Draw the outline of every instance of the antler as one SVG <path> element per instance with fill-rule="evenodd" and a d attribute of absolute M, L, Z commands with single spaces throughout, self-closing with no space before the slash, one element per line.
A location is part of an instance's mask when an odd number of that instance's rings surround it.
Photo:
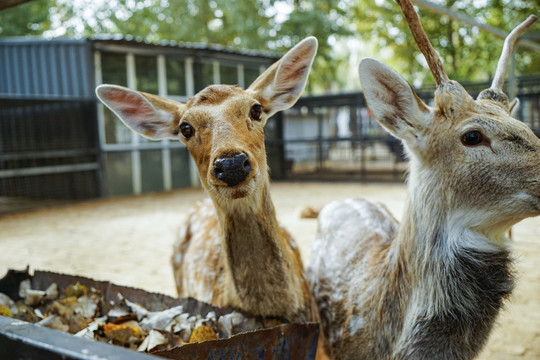
<path fill-rule="evenodd" d="M 491 87 L 491 89 L 501 91 L 503 86 L 506 75 L 508 62 L 513 51 L 513 48 L 518 39 L 520 35 L 528 29 L 538 18 L 534 15 L 530 15 L 527 19 L 511 31 L 511 32 L 505 39 L 502 51 L 497 67 Z"/>
<path fill-rule="evenodd" d="M 434 77 L 437 85 L 440 85 L 449 81 L 448 77 L 444 70 L 442 62 L 438 55 L 432 46 L 428 38 L 410 1 L 408 0 L 396 0 L 401 9 L 418 47 L 423 54 Z"/>

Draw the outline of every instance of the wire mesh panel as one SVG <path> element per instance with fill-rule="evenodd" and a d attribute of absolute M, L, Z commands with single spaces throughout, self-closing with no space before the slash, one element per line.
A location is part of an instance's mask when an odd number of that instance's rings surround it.
<path fill-rule="evenodd" d="M 95 121 L 95 106 L 93 102 L 79 101 L 39 101 L 17 100 L 0 100 L 0 196 L 54 199 L 84 199 L 100 196 L 99 166 L 98 162 L 97 135 Z"/>
<path fill-rule="evenodd" d="M 361 93 L 304 98 L 299 100 L 295 107 L 285 112 L 281 122 L 281 134 L 273 133 L 267 136 L 269 159 L 274 159 L 280 156 L 272 151 L 281 150 L 285 170 L 282 178 L 293 179 L 320 180 L 402 180 L 406 164 L 401 143 L 386 133 L 374 119 L 365 104 Z M 275 147 L 278 142 L 282 145 L 281 149 Z"/>
<path fill-rule="evenodd" d="M 280 163 L 284 171 L 272 174 L 273 179 L 389 181 L 403 181 L 407 165 L 405 152 L 400 141 L 387 133 L 377 122 L 367 107 L 361 93 L 354 93 L 301 98 L 294 107 L 284 112 L 282 117 L 275 120 L 276 124 L 271 125 L 273 130 L 266 134 L 269 163 Z M 540 137 L 540 78 L 535 80 L 520 81 L 518 96 L 522 104 L 514 116 L 529 126 Z M 419 91 L 418 95 L 425 103 L 433 105 L 433 91 Z M 474 95 L 490 85 L 486 84 L 468 84 L 470 93 Z"/>

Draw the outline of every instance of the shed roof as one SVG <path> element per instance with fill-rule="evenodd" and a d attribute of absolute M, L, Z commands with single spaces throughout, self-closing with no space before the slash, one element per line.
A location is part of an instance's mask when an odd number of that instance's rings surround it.
<path fill-rule="evenodd" d="M 243 49 L 234 48 L 216 44 L 210 44 L 187 42 L 179 42 L 172 40 L 163 40 L 155 42 L 148 42 L 139 37 L 116 35 L 101 35 L 90 37 L 89 41 L 98 44 L 109 44 L 133 46 L 188 50 L 196 50 L 210 52 L 216 52 L 234 55 L 248 56 L 250 57 L 265 58 L 271 60 L 277 60 L 281 55 L 275 52 L 270 51 Z"/>
<path fill-rule="evenodd" d="M 273 52 L 235 49 L 222 46 L 191 43 L 179 43 L 172 41 L 162 41 L 155 43 L 146 42 L 141 39 L 111 35 L 88 38 L 55 38 L 51 39 L 31 37 L 0 38 L 0 78 L 4 79 L 0 84 L 0 98 L 19 99 L 94 99 L 94 66 L 92 52 L 96 50 L 140 54 L 172 54 L 176 56 L 189 56 L 200 62 L 218 59 L 222 63 L 242 63 L 253 67 L 268 66 L 280 57 Z"/>

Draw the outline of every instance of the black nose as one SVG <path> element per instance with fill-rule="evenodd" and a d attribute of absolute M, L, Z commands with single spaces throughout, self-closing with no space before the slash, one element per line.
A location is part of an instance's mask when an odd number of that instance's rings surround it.
<path fill-rule="evenodd" d="M 247 177 L 251 171 L 251 165 L 248 158 L 246 154 L 241 153 L 233 156 L 234 157 L 220 158 L 214 161 L 214 174 L 216 178 L 224 182 L 229 186 L 234 186 L 244 181 Z"/>

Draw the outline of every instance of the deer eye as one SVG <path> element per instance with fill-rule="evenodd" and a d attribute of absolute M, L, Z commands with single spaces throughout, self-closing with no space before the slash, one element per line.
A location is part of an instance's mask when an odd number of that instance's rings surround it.
<path fill-rule="evenodd" d="M 194 134 L 194 130 L 190 124 L 184 122 L 179 125 L 179 129 L 183 136 L 187 139 L 188 139 Z"/>
<path fill-rule="evenodd" d="M 480 131 L 476 130 L 472 130 L 465 133 L 461 136 L 461 141 L 463 145 L 468 146 L 475 146 L 480 144 L 484 142 L 484 137 Z"/>
<path fill-rule="evenodd" d="M 262 116 L 262 105 L 260 104 L 254 104 L 251 108 L 250 112 L 250 116 L 252 120 L 256 121 L 260 121 Z"/>

